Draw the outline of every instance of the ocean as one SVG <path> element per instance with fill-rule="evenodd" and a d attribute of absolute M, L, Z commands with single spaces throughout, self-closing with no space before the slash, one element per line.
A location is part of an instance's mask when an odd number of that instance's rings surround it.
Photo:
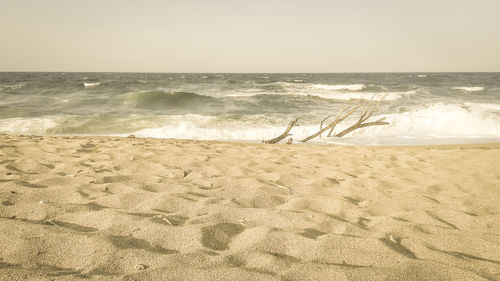
<path fill-rule="evenodd" d="M 344 106 L 355 105 L 385 96 L 371 120 L 386 117 L 388 125 L 367 127 L 353 132 L 341 138 L 323 136 L 309 142 L 313 143 L 358 145 L 404 145 L 500 142 L 500 73 L 394 73 L 270 74 L 260 73 L 250 74 L 126 73 L 20 73 L 2 72 L 0 76 L 0 133 L 31 135 L 104 135 L 186 139 L 257 142 L 280 135 L 292 119 L 299 118 L 298 125 L 292 129 L 292 138 L 297 141 L 319 130 L 321 120 L 331 114 L 335 114 Z M 336 133 L 356 122 L 359 117 L 358 111 L 336 127 Z"/>

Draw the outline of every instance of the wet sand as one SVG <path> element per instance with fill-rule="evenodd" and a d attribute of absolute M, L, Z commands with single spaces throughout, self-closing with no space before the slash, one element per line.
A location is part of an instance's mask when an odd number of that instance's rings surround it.
<path fill-rule="evenodd" d="M 45 137 L 0 135 L 0 280 L 500 280 L 500 144 L 405 147 L 352 147 L 248 144 L 199 141 L 105 137 Z"/>

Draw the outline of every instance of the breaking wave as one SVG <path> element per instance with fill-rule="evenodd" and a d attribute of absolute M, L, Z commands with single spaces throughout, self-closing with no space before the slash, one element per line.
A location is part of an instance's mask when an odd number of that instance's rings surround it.
<path fill-rule="evenodd" d="M 88 120 L 73 116 L 43 116 L 39 118 L 14 118 L 0 119 L 0 132 L 15 134 L 38 134 L 36 135 L 65 133 L 78 134 L 96 134 L 123 135 L 134 134 L 139 137 L 171 138 L 186 139 L 259 142 L 280 135 L 289 121 L 286 115 L 278 117 L 265 114 L 254 116 L 248 115 L 236 117 L 229 115 L 211 115 L 183 114 L 181 115 L 166 115 L 150 116 L 132 115 L 122 118 L 113 118 L 99 115 L 89 116 Z M 417 106 L 409 110 L 400 107 L 400 113 L 381 114 L 372 117 L 374 120 L 385 116 L 390 125 L 368 127 L 353 132 L 342 138 L 318 138 L 311 142 L 372 145 L 390 145 L 437 143 L 462 143 L 493 140 L 500 141 L 500 105 L 479 103 L 463 103 L 451 104 L 437 103 L 424 106 Z M 311 118 L 293 129 L 292 134 L 296 141 L 317 132 L 319 119 Z M 339 132 L 355 122 L 357 116 L 353 115 L 337 126 L 334 132 Z"/>
<path fill-rule="evenodd" d="M 433 140 L 433 144 L 437 142 L 445 143 L 449 140 L 457 141 L 463 143 L 476 141 L 480 139 L 487 140 L 500 139 L 500 106 L 496 105 L 471 103 L 467 104 L 450 104 L 439 103 L 418 107 L 413 110 L 399 113 L 387 114 L 371 117 L 375 120 L 380 117 L 385 117 L 389 124 L 385 126 L 374 126 L 355 131 L 343 138 L 328 138 L 314 139 L 315 142 L 374 145 L 389 144 L 424 144 L 426 140 Z M 194 116 L 188 117 L 179 116 L 175 122 L 154 128 L 147 128 L 135 132 L 136 136 L 147 137 L 239 141 L 259 141 L 271 138 L 282 133 L 287 121 L 283 120 L 281 125 L 275 124 L 271 125 L 253 120 L 222 120 L 212 116 Z M 297 140 L 315 133 L 318 129 L 318 123 L 308 123 L 293 128 L 293 138 Z M 355 116 L 338 125 L 335 131 L 340 132 L 354 122 Z"/>
<path fill-rule="evenodd" d="M 367 143 L 378 144 L 402 144 L 449 143 L 462 143 L 473 142 L 479 140 L 500 140 L 500 106 L 493 104 L 470 103 L 466 104 L 451 104 L 438 103 L 425 106 L 419 106 L 409 111 L 384 115 L 390 124 L 386 126 L 375 126 L 356 131 L 343 141 L 350 143 L 363 144 Z"/>

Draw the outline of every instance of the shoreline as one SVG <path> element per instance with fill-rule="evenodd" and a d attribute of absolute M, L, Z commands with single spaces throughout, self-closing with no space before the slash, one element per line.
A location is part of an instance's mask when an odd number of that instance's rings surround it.
<path fill-rule="evenodd" d="M 242 143 L 210 141 L 104 136 L 25 136 L 0 134 L 0 275 L 7 280 L 350 280 L 495 280 L 500 278 L 500 160 L 500 143 L 417 146 L 357 146 Z"/>
<path fill-rule="evenodd" d="M 219 143 L 224 144 L 253 145 L 266 145 L 275 146 L 277 145 L 315 147 L 360 147 L 383 148 L 404 148 L 402 147 L 411 148 L 413 147 L 418 148 L 496 148 L 494 149 L 500 148 L 500 141 L 473 142 L 467 143 L 437 144 L 413 144 L 391 145 L 393 144 L 385 145 L 363 145 L 347 143 L 343 144 L 337 143 L 324 143 L 311 141 L 306 143 L 295 142 L 292 144 L 287 144 L 284 140 L 276 144 L 266 144 L 261 141 L 250 141 L 244 140 L 240 141 L 218 140 L 190 139 L 167 138 L 151 137 L 142 137 L 131 134 L 127 135 L 86 135 L 82 134 L 62 135 L 34 135 L 16 134 L 0 133 L 0 136 L 20 137 L 37 138 L 50 138 L 73 139 L 84 138 L 82 139 L 93 138 L 107 138 L 112 139 L 116 138 L 121 139 L 143 139 L 148 140 L 171 141 L 194 142 Z"/>

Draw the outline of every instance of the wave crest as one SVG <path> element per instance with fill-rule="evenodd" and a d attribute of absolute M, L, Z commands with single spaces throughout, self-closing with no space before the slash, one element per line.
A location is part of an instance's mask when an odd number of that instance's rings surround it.
<path fill-rule="evenodd" d="M 136 106 L 140 108 L 144 108 L 149 109 L 149 108 L 182 107 L 186 107 L 201 104 L 214 99 L 213 97 L 206 96 L 188 92 L 174 92 L 160 91 L 147 91 L 135 92 L 126 94 L 126 103 L 132 103 Z"/>

